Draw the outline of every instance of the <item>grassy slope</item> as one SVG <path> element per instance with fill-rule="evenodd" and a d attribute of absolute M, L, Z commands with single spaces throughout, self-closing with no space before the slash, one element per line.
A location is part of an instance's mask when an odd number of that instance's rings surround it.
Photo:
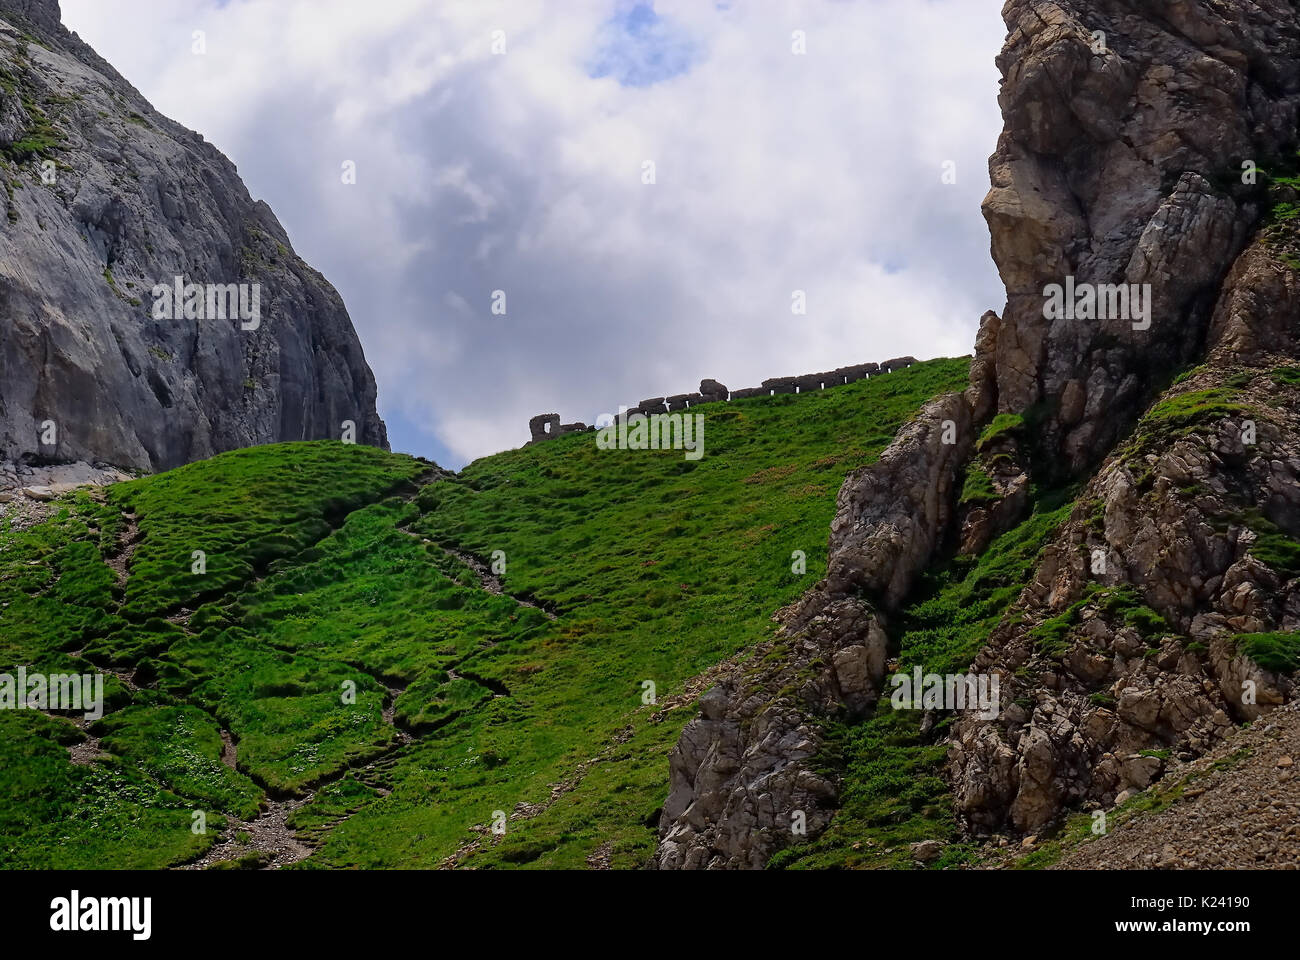
<path fill-rule="evenodd" d="M 654 847 L 652 821 L 666 788 L 666 754 L 692 711 L 661 707 L 688 679 L 771 633 L 770 616 L 819 577 L 836 493 L 847 471 L 870 461 L 926 398 L 964 386 L 967 361 L 951 359 L 808 396 L 764 398 L 706 407 L 706 457 L 693 464 L 678 453 L 597 451 L 591 436 L 571 436 L 487 458 L 411 497 L 424 465 L 406 458 L 339 444 L 294 444 L 240 451 L 113 489 L 108 505 L 72 496 L 59 519 L 20 533 L 0 533 L 0 668 L 22 664 L 89 668 L 88 662 L 134 670 L 143 687 L 131 692 L 111 676 L 107 687 L 118 709 L 90 728 L 111 756 L 92 766 L 71 766 L 60 744 L 83 736 L 69 721 L 26 712 L 1 716 L 8 767 L 22 772 L 0 786 L 0 864 L 79 865 L 91 854 L 103 865 L 159 866 L 184 860 L 212 841 L 189 833 L 190 810 L 246 816 L 266 791 L 285 796 L 325 784 L 292 822 L 323 843 L 307 866 L 415 866 L 436 864 L 479 835 L 470 828 L 525 803 L 531 816 L 511 820 L 506 836 L 468 853 L 466 865 L 580 866 L 597 853 L 619 867 L 639 864 Z M 443 545 L 486 557 L 505 552 L 507 593 L 537 597 L 558 619 L 486 591 Z M 136 513 L 142 538 L 124 592 L 105 563 L 125 526 L 121 513 Z M 106 831 L 67 815 L 74 805 L 94 800 L 116 826 Z M 405 747 L 380 713 L 395 688 L 397 720 L 417 738 Z M 239 742 L 238 774 L 217 760 L 223 727 Z M 641 704 L 645 680 L 655 681 L 660 707 Z M 207 573 L 190 572 L 195 549 L 207 553 Z M 805 575 L 790 572 L 795 549 L 807 553 Z M 116 777 L 99 791 L 85 785 Z"/>
<path fill-rule="evenodd" d="M 770 614 L 815 582 L 825 564 L 825 544 L 836 493 L 847 470 L 871 460 L 924 398 L 961 385 L 966 362 L 948 361 L 810 396 L 767 398 L 707 408 L 705 458 L 693 464 L 677 453 L 599 451 L 590 436 L 572 436 L 475 462 L 457 480 L 435 483 L 418 498 L 425 515 L 414 527 L 430 539 L 485 557 L 505 553 L 507 591 L 538 597 L 559 611 L 559 620 L 522 640 L 510 638 L 478 651 L 456 670 L 508 691 L 455 721 L 401 757 L 390 771 L 393 792 L 336 829 L 314 860 L 336 866 L 435 862 L 471 836 L 466 829 L 524 804 L 540 804 L 582 764 L 598 758 L 578 785 L 537 816 L 511 821 L 506 836 L 467 857 L 467 865 L 523 864 L 578 868 L 602 845 L 614 866 L 638 865 L 654 848 L 652 823 L 666 790 L 666 755 L 691 712 L 681 709 L 665 716 L 641 703 L 644 681 L 652 680 L 661 701 L 709 666 L 771 634 Z M 793 550 L 807 552 L 807 574 L 791 573 Z"/>
<path fill-rule="evenodd" d="M 108 675 L 104 693 L 112 712 L 88 731 L 103 738 L 108 760 L 91 765 L 70 765 L 64 745 L 86 739 L 70 719 L 26 711 L 0 711 L 4 768 L 14 774 L 0 780 L 0 866 L 159 866 L 184 861 L 208 847 L 226 812 L 247 815 L 264 793 L 249 777 L 226 770 L 218 761 L 221 725 L 253 714 L 258 701 L 219 694 L 270 675 L 277 681 L 293 671 L 319 678 L 334 667 L 272 654 L 254 640 L 244 650 L 230 643 L 215 627 L 191 633 L 160 618 L 187 603 L 257 577 L 271 560 L 266 543 L 281 551 L 306 545 L 344 511 L 406 484 L 425 468 L 411 459 L 339 444 L 301 444 L 240 451 L 158 477 L 118 485 L 103 504 L 82 493 L 65 498 L 55 518 L 24 531 L 0 528 L 0 671 L 23 665 L 46 672 L 90 672 L 112 665 L 160 678 L 157 688 L 131 692 L 117 676 Z M 115 552 L 130 510 L 137 511 L 144 536 L 125 592 L 104 560 Z M 284 683 L 267 691 L 270 704 L 301 719 L 314 720 L 312 705 Z M 209 552 L 208 574 L 192 574 L 191 553 L 198 548 Z M 194 810 L 208 813 L 208 835 L 190 832 Z M 379 719 L 379 697 L 372 695 L 372 725 L 392 735 Z M 289 736 L 299 748 L 312 729 L 299 724 Z M 338 714 L 340 707 L 331 701 L 321 713 Z M 355 746 L 356 736 L 332 739 Z M 378 685 L 352 670 L 358 681 Z"/>

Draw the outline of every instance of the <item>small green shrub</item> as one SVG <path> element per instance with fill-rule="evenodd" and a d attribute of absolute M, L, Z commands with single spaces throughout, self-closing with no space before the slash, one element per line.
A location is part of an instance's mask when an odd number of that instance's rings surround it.
<path fill-rule="evenodd" d="M 1018 433 L 1023 429 L 1025 422 L 1024 417 L 1018 414 L 1001 413 L 996 415 L 984 430 L 978 440 L 976 446 L 977 451 L 981 450 L 995 440 L 1004 435 Z"/>

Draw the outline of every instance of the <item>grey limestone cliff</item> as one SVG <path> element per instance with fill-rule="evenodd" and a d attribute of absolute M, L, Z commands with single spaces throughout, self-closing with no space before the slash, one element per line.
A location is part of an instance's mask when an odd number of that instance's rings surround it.
<path fill-rule="evenodd" d="M 376 385 L 339 293 L 296 255 L 286 234 L 266 203 L 251 198 L 232 163 L 199 135 L 158 114 L 133 87 L 61 23 L 58 0 L 0 0 L 0 178 L 5 186 L 0 215 L 0 462 L 35 464 L 98 462 L 132 470 L 162 470 L 233 448 L 269 442 L 340 437 L 351 420 L 357 442 L 387 447 L 385 426 L 375 411 Z M 183 297 L 173 295 L 179 277 Z"/>

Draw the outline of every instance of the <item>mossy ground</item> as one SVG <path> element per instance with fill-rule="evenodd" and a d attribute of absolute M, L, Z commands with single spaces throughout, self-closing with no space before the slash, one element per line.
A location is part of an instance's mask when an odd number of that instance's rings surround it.
<path fill-rule="evenodd" d="M 1246 384 L 1236 379 L 1218 387 L 1175 394 L 1155 404 L 1138 423 L 1133 435 L 1120 451 L 1121 458 L 1131 464 L 1153 450 L 1166 449 L 1179 439 L 1206 431 L 1211 426 L 1229 417 L 1253 417 L 1259 420 L 1263 415 L 1249 406 L 1238 401 L 1239 389 Z"/>
<path fill-rule="evenodd" d="M 653 850 L 656 812 L 666 793 L 668 752 L 693 710 L 661 708 L 692 676 L 772 635 L 771 615 L 820 577 L 836 493 L 848 471 L 870 462 L 926 399 L 965 386 L 968 360 L 942 360 L 819 393 L 706 405 L 705 458 L 693 463 L 677 452 L 599 451 L 590 435 L 569 436 L 477 461 L 458 476 L 416 487 L 427 463 L 336 443 L 289 444 L 239 451 L 113 488 L 104 503 L 80 494 L 65 499 L 56 518 L 25 531 L 0 530 L 0 648 L 4 664 L 87 670 L 110 666 L 135 682 L 108 677 L 111 711 L 87 730 L 107 754 L 89 765 L 71 765 L 65 744 L 84 736 L 67 720 L 30 712 L 2 712 L 7 769 L 20 771 L 0 786 L 0 862 L 7 865 L 159 867 L 186 861 L 210 846 L 226 815 L 246 818 L 266 797 L 314 794 L 290 822 L 320 847 L 303 867 L 433 867 L 481 836 L 470 828 L 529 803 L 506 833 L 462 855 L 465 866 L 581 866 L 597 854 L 614 866 L 639 866 Z M 505 596 L 489 593 L 449 549 L 486 558 L 503 551 Z M 110 566 L 131 515 L 141 536 L 123 587 Z M 238 743 L 237 771 L 219 762 L 223 729 Z M 206 836 L 189 830 L 195 809 L 209 814 Z M 655 682 L 659 705 L 643 704 L 644 681 Z M 207 570 L 195 573 L 195 551 L 202 551 Z M 555 618 L 514 598 L 533 598 Z"/>
<path fill-rule="evenodd" d="M 982 432 L 976 443 L 976 449 L 981 451 L 995 440 L 1006 435 L 1019 433 L 1025 426 L 1025 418 L 1020 414 L 998 413 L 989 423 Z"/>

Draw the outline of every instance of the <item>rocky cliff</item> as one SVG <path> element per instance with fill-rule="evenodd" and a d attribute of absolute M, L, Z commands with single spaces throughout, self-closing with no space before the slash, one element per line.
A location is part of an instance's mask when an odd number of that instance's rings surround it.
<path fill-rule="evenodd" d="M 1083 489 L 1073 517 L 1046 548 L 1033 581 L 973 667 L 1005 675 L 1010 705 L 994 724 L 964 716 L 956 725 L 950 757 L 958 811 L 973 831 L 1040 829 L 1069 805 L 1109 803 L 1158 779 L 1170 758 L 1189 760 L 1222 738 L 1236 721 L 1251 719 L 1291 696 L 1294 683 L 1241 654 L 1237 637 L 1297 630 L 1300 605 L 1293 544 L 1300 531 L 1300 410 L 1293 383 L 1299 348 L 1290 220 L 1300 86 L 1300 18 L 1291 3 L 1011 3 L 1003 10 L 1011 31 L 1001 62 L 1006 126 L 990 168 L 994 186 L 984 206 L 1009 298 L 991 352 L 999 410 L 1045 405 L 1038 430 L 1018 445 L 1040 444 L 1039 459 L 1056 454 L 1075 473 L 1110 451 Z M 1149 328 L 1131 318 L 1044 321 L 1042 287 L 1072 274 L 1081 282 L 1152 285 Z M 1155 404 L 1148 404 L 1177 367 L 1198 360 Z"/>
<path fill-rule="evenodd" d="M 987 354 L 995 370 L 996 409 L 1017 414 L 1040 404 L 1042 444 L 1073 472 L 1095 465 L 1149 401 L 1163 374 L 1203 352 L 1204 336 L 1223 280 L 1259 216 L 1258 195 L 1242 183 L 1243 164 L 1267 165 L 1294 143 L 1300 90 L 1300 44 L 1295 7 L 1284 0 L 1209 3 L 1204 0 L 1010 0 L 1002 12 L 1011 34 L 997 63 L 1004 77 L 1000 101 L 1006 125 L 990 163 L 992 189 L 984 204 L 995 260 L 1007 289 L 1007 303 Z M 1043 290 L 1070 277 L 1078 284 L 1151 284 L 1149 327 L 1129 316 L 1044 319 Z"/>
<path fill-rule="evenodd" d="M 386 447 L 386 430 L 375 410 L 376 386 L 343 303 L 330 284 L 298 258 L 269 206 L 250 197 L 232 163 L 198 135 L 159 115 L 122 77 L 60 23 L 58 0 L 0 0 L 0 167 L 5 187 L 0 225 L 0 460 L 26 464 L 100 462 L 135 470 L 162 470 L 232 448 L 275 441 L 340 437 L 351 420 L 357 442 Z"/>
<path fill-rule="evenodd" d="M 1057 490 L 1075 501 L 1069 519 L 1044 543 L 1031 575 L 971 667 L 1001 680 L 1001 712 L 992 720 L 962 711 L 943 734 L 954 816 L 968 836 L 1039 832 L 1073 809 L 1110 809 L 1295 694 L 1294 665 L 1275 651 L 1294 644 L 1300 624 L 1300 245 L 1296 143 L 1300 80 L 1300 13 L 1281 0 L 1009 0 L 1002 11 L 1010 33 L 1000 60 L 1005 127 L 990 165 L 992 188 L 983 206 L 1008 303 L 982 319 L 969 391 L 933 403 L 873 466 L 846 479 L 831 536 L 827 578 L 781 619 L 782 634 L 766 655 L 709 694 L 673 752 L 658 866 L 761 867 L 775 851 L 801 840 L 789 825 L 797 810 L 813 837 L 832 821 L 844 787 L 819 759 L 825 720 L 861 717 L 878 698 L 892 648 L 888 621 L 927 564 L 958 551 L 976 555 L 1024 516 L 1034 491 Z M 988 493 L 974 505 L 961 502 L 959 477 L 983 473 Z"/>

